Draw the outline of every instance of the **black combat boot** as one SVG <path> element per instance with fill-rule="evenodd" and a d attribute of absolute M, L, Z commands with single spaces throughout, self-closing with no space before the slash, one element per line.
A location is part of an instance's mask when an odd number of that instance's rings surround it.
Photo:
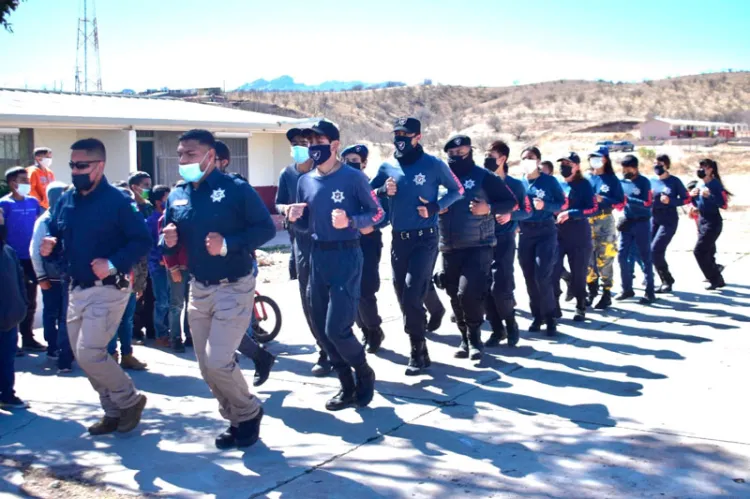
<path fill-rule="evenodd" d="M 598 280 L 587 284 L 587 298 L 586 302 L 588 306 L 592 305 L 595 298 L 598 296 L 599 284 Z"/>
<path fill-rule="evenodd" d="M 411 336 L 411 354 L 405 374 L 408 376 L 415 376 L 421 374 L 424 369 L 428 368 L 431 364 L 431 362 L 424 337 L 417 337 Z"/>
<path fill-rule="evenodd" d="M 356 379 L 356 403 L 358 407 L 365 407 L 371 402 L 374 395 L 375 379 L 376 381 L 375 374 L 371 367 L 366 362 L 355 369 Z"/>
<path fill-rule="evenodd" d="M 506 320 L 506 327 L 509 347 L 514 347 L 518 344 L 520 337 L 520 333 L 518 325 L 514 317 L 510 317 L 512 318 Z"/>
<path fill-rule="evenodd" d="M 468 333 L 469 349 L 469 356 L 471 360 L 480 360 L 482 356 L 482 350 L 483 346 L 481 340 L 481 327 L 470 328 Z"/>
<path fill-rule="evenodd" d="M 465 327 L 460 329 L 461 341 L 459 346 L 457 350 L 455 351 L 454 356 L 455 358 L 464 359 L 469 357 L 468 335 L 467 331 Z"/>
<path fill-rule="evenodd" d="M 338 411 L 350 407 L 355 407 L 357 400 L 355 379 L 351 368 L 347 366 L 336 367 L 336 371 L 341 384 L 339 392 L 332 398 L 326 402 L 325 406 L 328 411 Z"/>
<path fill-rule="evenodd" d="M 604 310 L 610 307 L 612 303 L 611 290 L 606 289 L 602 291 L 602 295 L 598 303 L 593 307 L 597 310 Z"/>

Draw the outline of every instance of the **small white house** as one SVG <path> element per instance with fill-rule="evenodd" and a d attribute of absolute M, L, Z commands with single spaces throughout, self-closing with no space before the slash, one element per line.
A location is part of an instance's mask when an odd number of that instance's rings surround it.
<path fill-rule="evenodd" d="M 106 175 L 111 182 L 127 179 L 131 172 L 145 171 L 151 174 L 154 183 L 173 184 L 178 178 L 177 139 L 182 132 L 195 128 L 208 129 L 229 146 L 232 157 L 230 168 L 246 177 L 271 209 L 280 171 L 291 162 L 289 146 L 284 133 L 290 128 L 308 126 L 315 120 L 300 120 L 206 104 L 187 102 L 182 100 L 118 95 L 95 95 L 9 89 L 0 89 L 0 168 L 18 165 L 27 166 L 34 147 L 45 146 L 53 150 L 53 170 L 57 179 L 70 182 L 70 147 L 76 140 L 92 137 L 102 140 L 107 150 Z"/>
<path fill-rule="evenodd" d="M 732 123 L 690 120 L 655 117 L 640 124 L 639 128 L 642 139 L 669 140 L 669 139 L 718 137 L 731 138 L 745 134 L 748 130 L 748 124 L 744 123 Z"/>

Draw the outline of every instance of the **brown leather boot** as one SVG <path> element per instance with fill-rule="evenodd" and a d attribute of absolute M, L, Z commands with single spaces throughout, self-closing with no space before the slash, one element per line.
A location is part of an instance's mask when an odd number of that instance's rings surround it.
<path fill-rule="evenodd" d="M 129 355 L 124 355 L 120 363 L 121 367 L 124 369 L 134 370 L 139 371 L 146 370 L 147 364 L 141 362 L 131 354 Z"/>
<path fill-rule="evenodd" d="M 117 431 L 119 422 L 119 418 L 112 417 L 108 416 L 104 416 L 100 421 L 94 424 L 88 428 L 89 434 L 93 436 L 108 434 Z"/>

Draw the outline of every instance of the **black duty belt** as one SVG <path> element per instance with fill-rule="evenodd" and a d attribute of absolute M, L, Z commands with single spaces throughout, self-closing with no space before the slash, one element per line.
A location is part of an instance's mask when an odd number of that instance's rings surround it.
<path fill-rule="evenodd" d="M 530 228 L 545 227 L 554 226 L 555 224 L 554 220 L 549 220 L 536 222 L 534 221 L 529 222 L 525 221 L 520 221 L 521 228 Z"/>
<path fill-rule="evenodd" d="M 249 272 L 242 276 L 211 280 L 202 280 L 195 277 L 195 282 L 196 282 L 205 286 L 215 286 L 223 284 L 230 284 L 235 283 L 247 276 L 251 273 Z"/>
<path fill-rule="evenodd" d="M 78 287 L 82 289 L 88 289 L 97 286 L 116 286 L 118 281 L 117 276 L 109 276 L 102 280 L 90 281 L 80 281 L 73 279 L 71 282 L 71 287 L 73 288 Z"/>
<path fill-rule="evenodd" d="M 313 248 L 320 250 L 330 250 L 347 249 L 358 248 L 360 245 L 358 238 L 353 240 L 337 241 L 313 241 Z"/>
<path fill-rule="evenodd" d="M 424 237 L 430 235 L 436 234 L 437 230 L 433 227 L 423 229 L 418 229 L 406 231 L 394 231 L 394 236 L 395 236 L 403 240 L 407 240 L 411 239 Z"/>

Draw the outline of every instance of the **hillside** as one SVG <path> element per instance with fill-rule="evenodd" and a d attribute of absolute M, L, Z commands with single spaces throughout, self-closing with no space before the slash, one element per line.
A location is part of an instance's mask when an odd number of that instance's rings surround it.
<path fill-rule="evenodd" d="M 334 92 L 255 92 L 233 93 L 227 96 L 233 105 L 251 110 L 268 111 L 291 116 L 323 116 L 340 124 L 344 143 L 359 141 L 382 145 L 382 155 L 390 154 L 390 126 L 395 117 L 407 114 L 415 115 L 422 120 L 425 146 L 434 151 L 453 133 L 462 132 L 470 134 L 478 145 L 483 146 L 498 137 L 517 144 L 530 143 L 544 143 L 583 132 L 600 133 L 610 137 L 633 138 L 634 126 L 648 116 L 662 116 L 676 118 L 711 119 L 726 121 L 750 121 L 750 71 L 690 76 L 638 83 L 624 83 L 577 81 L 564 80 L 537 84 L 493 88 L 426 85 L 370 90 Z"/>

